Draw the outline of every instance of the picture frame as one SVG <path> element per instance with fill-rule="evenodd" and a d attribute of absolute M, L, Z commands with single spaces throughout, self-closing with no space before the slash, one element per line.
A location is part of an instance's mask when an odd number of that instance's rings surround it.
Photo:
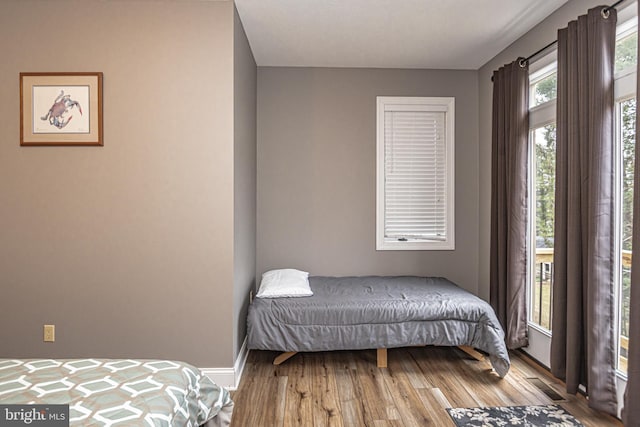
<path fill-rule="evenodd" d="M 20 73 L 20 146 L 103 146 L 102 72 L 52 72 L 50 73 Z"/>

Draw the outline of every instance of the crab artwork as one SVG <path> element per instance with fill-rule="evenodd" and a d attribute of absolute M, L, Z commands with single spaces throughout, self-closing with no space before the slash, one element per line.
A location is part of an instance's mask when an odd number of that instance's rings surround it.
<path fill-rule="evenodd" d="M 67 116 L 70 110 L 76 107 L 82 116 L 82 109 L 78 101 L 72 100 L 70 95 L 65 95 L 62 89 L 59 96 L 55 99 L 53 104 L 47 113 L 40 119 L 44 121 L 48 120 L 50 124 L 59 129 L 63 129 L 70 122 L 74 115 Z"/>

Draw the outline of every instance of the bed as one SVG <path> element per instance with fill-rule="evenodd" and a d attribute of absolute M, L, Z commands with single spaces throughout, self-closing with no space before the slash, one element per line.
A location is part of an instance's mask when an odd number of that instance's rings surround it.
<path fill-rule="evenodd" d="M 108 426 L 115 425 L 158 426 L 197 426 L 216 427 L 229 425 L 233 406 L 228 391 L 216 385 L 193 366 L 180 362 L 161 360 L 62 359 L 0 359 L 0 405 L 25 404 L 69 405 L 70 426 Z"/>
<path fill-rule="evenodd" d="M 483 352 L 487 354 L 494 369 L 501 378 L 509 371 L 510 362 L 504 339 L 504 333 L 491 307 L 484 301 L 444 278 L 418 277 L 390 277 L 368 276 L 364 277 L 309 277 L 309 284 L 314 296 L 295 298 L 256 298 L 248 309 L 248 349 L 284 352 L 273 362 L 279 364 L 297 352 L 309 352 L 339 350 L 378 349 L 378 366 L 386 366 L 386 348 L 430 345 L 457 346 L 481 359 Z"/>

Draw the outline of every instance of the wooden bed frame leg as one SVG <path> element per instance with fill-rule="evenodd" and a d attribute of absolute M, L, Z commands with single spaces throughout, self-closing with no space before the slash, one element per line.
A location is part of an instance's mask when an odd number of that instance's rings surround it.
<path fill-rule="evenodd" d="M 483 361 L 484 359 L 484 355 L 477 351 L 473 348 L 469 346 L 459 346 L 457 347 L 475 359 L 479 361 Z"/>
<path fill-rule="evenodd" d="M 377 367 L 380 368 L 386 368 L 387 366 L 387 349 L 385 348 L 378 348 L 377 351 Z"/>
<path fill-rule="evenodd" d="M 298 352 L 283 352 L 283 353 L 279 355 L 274 359 L 273 364 L 274 365 L 279 365 L 283 363 L 290 358 L 294 356 Z"/>

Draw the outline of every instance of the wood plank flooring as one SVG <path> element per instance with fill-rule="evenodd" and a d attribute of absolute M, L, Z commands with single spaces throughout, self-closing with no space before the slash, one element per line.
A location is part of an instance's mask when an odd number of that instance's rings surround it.
<path fill-rule="evenodd" d="M 512 354 L 512 366 L 508 375 L 502 380 L 492 371 L 488 361 L 478 361 L 457 348 L 439 347 L 414 347 L 388 350 L 388 368 L 376 367 L 376 350 L 299 353 L 278 367 L 272 364 L 279 352 L 251 351 L 239 387 L 232 395 L 235 405 L 231 427 L 256 426 L 316 427 L 343 426 L 383 427 L 388 426 L 455 426 L 445 408 L 456 407 L 539 405 L 558 403 L 588 427 L 623 426 L 617 419 L 589 409 L 585 397 L 568 395 L 564 391 L 564 385 L 516 353 Z M 567 400 L 555 403 L 526 378 L 538 377 Z"/>

